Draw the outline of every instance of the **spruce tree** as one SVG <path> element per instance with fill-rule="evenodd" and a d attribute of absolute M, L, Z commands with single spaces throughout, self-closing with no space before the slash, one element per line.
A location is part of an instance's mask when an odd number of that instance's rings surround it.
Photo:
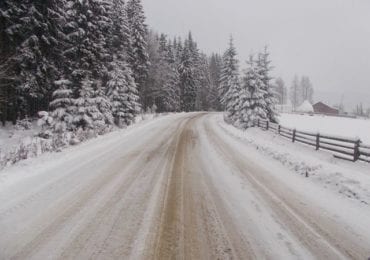
<path fill-rule="evenodd" d="M 220 88 L 220 84 L 222 65 L 222 59 L 220 55 L 216 54 L 212 54 L 210 58 L 209 65 L 210 77 L 211 83 L 211 87 L 208 94 L 208 99 L 210 103 L 213 110 L 220 111 L 222 110 L 222 107 L 220 97 L 218 92 Z"/>
<path fill-rule="evenodd" d="M 52 94 L 53 99 L 50 104 L 52 111 L 50 115 L 53 119 L 51 126 L 53 132 L 59 134 L 63 133 L 67 131 L 73 131 L 74 129 L 73 121 L 76 113 L 76 109 L 72 95 L 71 82 L 67 80 L 59 80 L 55 82 L 57 88 Z"/>
<path fill-rule="evenodd" d="M 225 52 L 223 56 L 221 76 L 220 79 L 219 94 L 221 102 L 221 103 L 225 109 L 228 105 L 227 102 L 226 98 L 227 99 L 226 95 L 230 88 L 234 86 L 235 85 L 239 84 L 239 68 L 238 61 L 236 57 L 237 55 L 236 50 L 233 43 L 233 39 L 231 37 L 230 39 L 229 46 L 227 50 Z"/>
<path fill-rule="evenodd" d="M 149 59 L 147 48 L 147 39 L 148 31 L 147 26 L 145 23 L 145 16 L 142 5 L 141 0 L 129 0 L 127 3 L 127 13 L 131 38 L 131 46 L 132 50 L 129 52 L 132 53 L 131 67 L 133 71 L 136 83 L 138 86 L 141 98 L 144 99 L 143 95 L 144 91 L 143 87 L 148 75 Z"/>
<path fill-rule="evenodd" d="M 158 112 L 171 112 L 178 111 L 179 107 L 179 89 L 178 91 L 179 83 L 179 77 L 174 58 L 174 54 L 172 50 L 171 44 L 168 43 L 165 35 L 161 34 L 159 41 L 159 47 L 158 51 L 159 57 L 159 61 L 158 78 L 160 82 L 159 86 L 159 105 L 157 102 Z"/>
<path fill-rule="evenodd" d="M 0 2 L 0 59 L 2 64 L 0 68 L 0 80 L 6 96 L 7 100 L 3 115 L 5 120 L 13 120 L 29 116 L 35 116 L 39 110 L 45 110 L 48 108 L 52 93 L 55 89 L 54 81 L 59 77 L 60 73 L 61 49 L 63 46 L 64 36 L 61 28 L 65 20 L 63 7 L 64 9 L 65 0 L 58 1 L 52 0 L 46 2 L 41 0 L 29 1 L 22 1 L 6 0 Z"/>
<path fill-rule="evenodd" d="M 256 119 L 267 119 L 268 117 L 267 103 L 265 98 L 267 93 L 266 94 L 264 79 L 262 75 L 260 74 L 258 65 L 254 59 L 255 58 L 251 55 L 247 64 L 248 66 L 243 77 L 236 108 L 238 112 L 237 118 L 234 123 L 239 127 L 245 129 L 254 125 Z"/>
<path fill-rule="evenodd" d="M 96 94 L 94 90 L 94 83 L 87 77 L 81 81 L 81 87 L 79 90 L 79 96 L 74 100 L 74 104 L 76 108 L 76 114 L 73 119 L 73 123 L 76 129 L 82 131 L 94 133 L 99 133 L 105 125 L 105 117 L 101 112 L 98 107 L 99 98 Z"/>
<path fill-rule="evenodd" d="M 140 109 L 139 98 L 136 84 L 132 76 L 132 72 L 124 62 L 117 60 L 115 64 L 112 64 L 113 67 L 109 74 L 109 80 L 107 84 L 108 88 L 108 96 L 111 101 L 114 120 L 117 126 L 124 127 L 133 123 L 136 115 L 139 113 Z"/>
<path fill-rule="evenodd" d="M 179 78 L 180 82 L 181 102 L 181 110 L 186 112 L 195 111 L 196 105 L 196 82 L 194 70 L 193 59 L 190 46 L 189 45 L 189 41 L 187 40 L 183 49 L 179 67 L 179 72 L 180 76 Z"/>
<path fill-rule="evenodd" d="M 271 62 L 269 59 L 269 55 L 270 55 L 266 48 L 265 47 L 264 51 L 258 54 L 257 65 L 257 69 L 261 79 L 263 83 L 262 88 L 264 92 L 264 99 L 266 104 L 265 105 L 266 116 L 269 121 L 276 123 L 277 121 L 277 116 L 276 107 L 277 99 L 275 98 L 276 94 L 272 85 L 271 82 L 272 77 L 270 76 L 272 68 L 271 66 Z"/>

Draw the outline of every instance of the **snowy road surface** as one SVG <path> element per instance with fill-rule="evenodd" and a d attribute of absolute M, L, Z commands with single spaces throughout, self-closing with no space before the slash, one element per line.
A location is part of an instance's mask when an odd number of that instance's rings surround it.
<path fill-rule="evenodd" d="M 314 185 L 302 177 L 283 169 L 280 164 L 272 162 L 264 163 L 264 157 L 226 133 L 214 121 L 215 114 L 200 113 L 172 115 L 141 124 L 125 131 L 120 131 L 57 154 L 41 157 L 23 165 L 14 166 L 0 174 L 0 259 L 367 259 L 370 255 L 370 211 L 368 206 L 361 206 Z"/>

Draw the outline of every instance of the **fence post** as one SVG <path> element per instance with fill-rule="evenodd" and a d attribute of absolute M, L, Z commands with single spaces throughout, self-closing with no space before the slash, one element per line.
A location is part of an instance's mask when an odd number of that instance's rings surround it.
<path fill-rule="evenodd" d="M 293 130 L 292 142 L 295 142 L 296 138 L 296 129 Z"/>
<path fill-rule="evenodd" d="M 360 151 L 360 145 L 361 141 L 359 140 L 358 139 L 355 143 L 354 150 L 354 162 L 355 162 L 359 159 L 361 154 Z"/>
<path fill-rule="evenodd" d="M 266 129 L 268 132 L 269 128 L 269 121 L 266 121 Z"/>
<path fill-rule="evenodd" d="M 257 126 L 260 127 L 260 119 L 258 117 L 257 122 Z"/>
<path fill-rule="evenodd" d="M 278 133 L 280 136 L 281 130 L 281 125 L 278 125 Z"/>
<path fill-rule="evenodd" d="M 320 148 L 320 135 L 321 134 L 317 133 L 316 138 L 316 150 L 319 150 Z"/>

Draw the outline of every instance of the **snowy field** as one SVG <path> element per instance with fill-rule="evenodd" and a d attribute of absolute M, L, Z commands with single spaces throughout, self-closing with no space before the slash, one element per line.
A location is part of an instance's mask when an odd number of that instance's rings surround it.
<path fill-rule="evenodd" d="M 291 128 L 296 128 L 297 130 L 315 132 L 320 132 L 321 134 L 325 134 L 333 136 L 340 136 L 352 138 L 360 138 L 362 142 L 366 144 L 370 144 L 370 120 L 338 117 L 319 115 L 309 116 L 311 115 L 287 114 L 281 114 L 279 118 L 281 125 Z"/>

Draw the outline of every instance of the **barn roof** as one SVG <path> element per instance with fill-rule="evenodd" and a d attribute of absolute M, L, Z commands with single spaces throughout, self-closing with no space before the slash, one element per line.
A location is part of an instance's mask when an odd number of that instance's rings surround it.
<path fill-rule="evenodd" d="M 312 106 L 314 107 L 320 105 L 324 106 L 331 109 L 338 110 L 338 109 L 328 105 L 323 102 L 322 103 L 321 101 L 316 103 Z"/>

